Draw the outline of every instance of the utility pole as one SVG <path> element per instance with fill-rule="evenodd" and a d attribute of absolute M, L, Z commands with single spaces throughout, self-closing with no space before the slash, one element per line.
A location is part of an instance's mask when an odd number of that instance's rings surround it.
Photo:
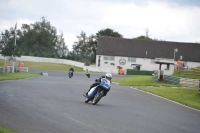
<path fill-rule="evenodd" d="M 17 27 L 17 23 L 16 23 L 14 31 L 15 41 L 15 47 L 16 45 L 16 33 Z"/>
<path fill-rule="evenodd" d="M 16 41 L 17 29 L 17 23 L 16 23 L 14 31 L 15 42 L 14 46 L 15 45 L 16 48 Z M 15 68 L 15 55 L 12 55 L 13 65 L 14 68 L 13 69 Z"/>
<path fill-rule="evenodd" d="M 149 38 L 148 32 L 149 34 L 149 29 L 148 28 L 145 30 L 146 34 L 146 38 Z"/>

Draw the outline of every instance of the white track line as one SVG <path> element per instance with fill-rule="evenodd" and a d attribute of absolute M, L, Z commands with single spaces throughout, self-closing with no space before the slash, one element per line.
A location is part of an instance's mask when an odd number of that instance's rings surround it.
<path fill-rule="evenodd" d="M 111 82 L 114 84 L 119 85 L 119 83 L 115 82 Z"/>

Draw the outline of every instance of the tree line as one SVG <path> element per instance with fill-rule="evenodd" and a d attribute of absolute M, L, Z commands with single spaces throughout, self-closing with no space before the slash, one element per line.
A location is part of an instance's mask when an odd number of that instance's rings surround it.
<path fill-rule="evenodd" d="M 15 56 L 19 56 L 23 55 L 32 56 L 44 57 L 59 58 L 65 56 L 66 56 L 67 52 L 68 52 L 68 48 L 65 44 L 65 43 L 62 31 L 59 35 L 57 32 L 57 30 L 53 25 L 52 27 L 49 21 L 48 21 L 43 17 L 40 21 L 33 24 L 27 25 L 29 24 L 23 24 L 20 30 L 17 30 L 13 28 L 10 28 L 10 30 L 6 30 L 3 32 L 1 32 L 0 49 L 2 55 L 5 56 L 11 56 L 11 55 Z M 15 35 L 16 37 L 16 46 L 15 43 Z"/>
<path fill-rule="evenodd" d="M 89 35 L 89 36 L 83 31 L 78 35 L 76 36 L 77 40 L 73 45 L 72 51 L 68 51 L 68 47 L 65 43 L 64 36 L 62 32 L 58 33 L 56 28 L 49 23 L 51 22 L 47 21 L 43 16 L 40 21 L 36 22 L 33 24 L 27 25 L 29 24 L 23 24 L 20 30 L 17 30 L 13 28 L 10 28 L 10 30 L 6 30 L 3 32 L 1 32 L 0 39 L 0 53 L 4 56 L 19 56 L 23 55 L 30 56 L 45 57 L 56 58 L 60 58 L 79 61 L 88 64 L 95 63 L 98 44 L 97 44 L 99 37 L 103 36 L 108 37 L 116 37 L 123 38 L 123 35 L 118 32 L 117 32 L 112 29 L 108 28 L 100 30 L 95 34 Z M 137 37 L 132 39 L 143 39 L 152 40 L 151 38 L 143 36 L 142 36 Z M 15 43 L 15 35 L 16 37 L 16 46 Z"/>
<path fill-rule="evenodd" d="M 123 35 L 117 32 L 112 29 L 107 28 L 105 29 L 99 30 L 96 34 L 88 36 L 86 34 L 83 30 L 80 34 L 80 35 L 77 36 L 77 42 L 74 42 L 73 46 L 72 51 L 71 50 L 67 56 L 67 59 L 75 60 L 79 61 L 84 62 L 87 64 L 95 63 L 96 58 L 96 54 L 98 45 L 97 43 L 100 36 L 111 37 L 117 37 L 122 38 L 123 36 Z"/>

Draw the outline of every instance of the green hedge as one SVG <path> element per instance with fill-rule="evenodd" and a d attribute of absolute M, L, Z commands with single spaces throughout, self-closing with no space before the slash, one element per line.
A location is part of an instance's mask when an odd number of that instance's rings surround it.
<path fill-rule="evenodd" d="M 155 72 L 153 71 L 148 71 L 138 70 L 138 71 L 130 69 L 127 69 L 127 75 L 151 75 Z"/>

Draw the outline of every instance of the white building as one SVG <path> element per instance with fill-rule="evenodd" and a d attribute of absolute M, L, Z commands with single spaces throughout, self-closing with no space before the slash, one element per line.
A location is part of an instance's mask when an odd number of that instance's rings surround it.
<path fill-rule="evenodd" d="M 182 62 L 184 62 L 187 67 L 192 68 L 200 66 L 200 44 L 196 43 L 186 43 L 174 42 L 160 41 L 144 40 L 126 39 L 122 38 L 106 37 L 100 37 L 98 43 L 97 53 L 96 58 L 96 67 L 102 68 L 110 70 L 114 72 L 117 67 L 118 66 L 122 67 L 122 69 L 126 71 L 128 69 L 145 70 L 149 71 L 160 70 L 164 70 L 164 74 L 169 75 L 173 74 L 174 70 L 174 57 L 175 59 L 175 64 L 178 59 L 182 56 Z M 179 51 L 175 52 L 175 50 L 176 49 Z"/>

